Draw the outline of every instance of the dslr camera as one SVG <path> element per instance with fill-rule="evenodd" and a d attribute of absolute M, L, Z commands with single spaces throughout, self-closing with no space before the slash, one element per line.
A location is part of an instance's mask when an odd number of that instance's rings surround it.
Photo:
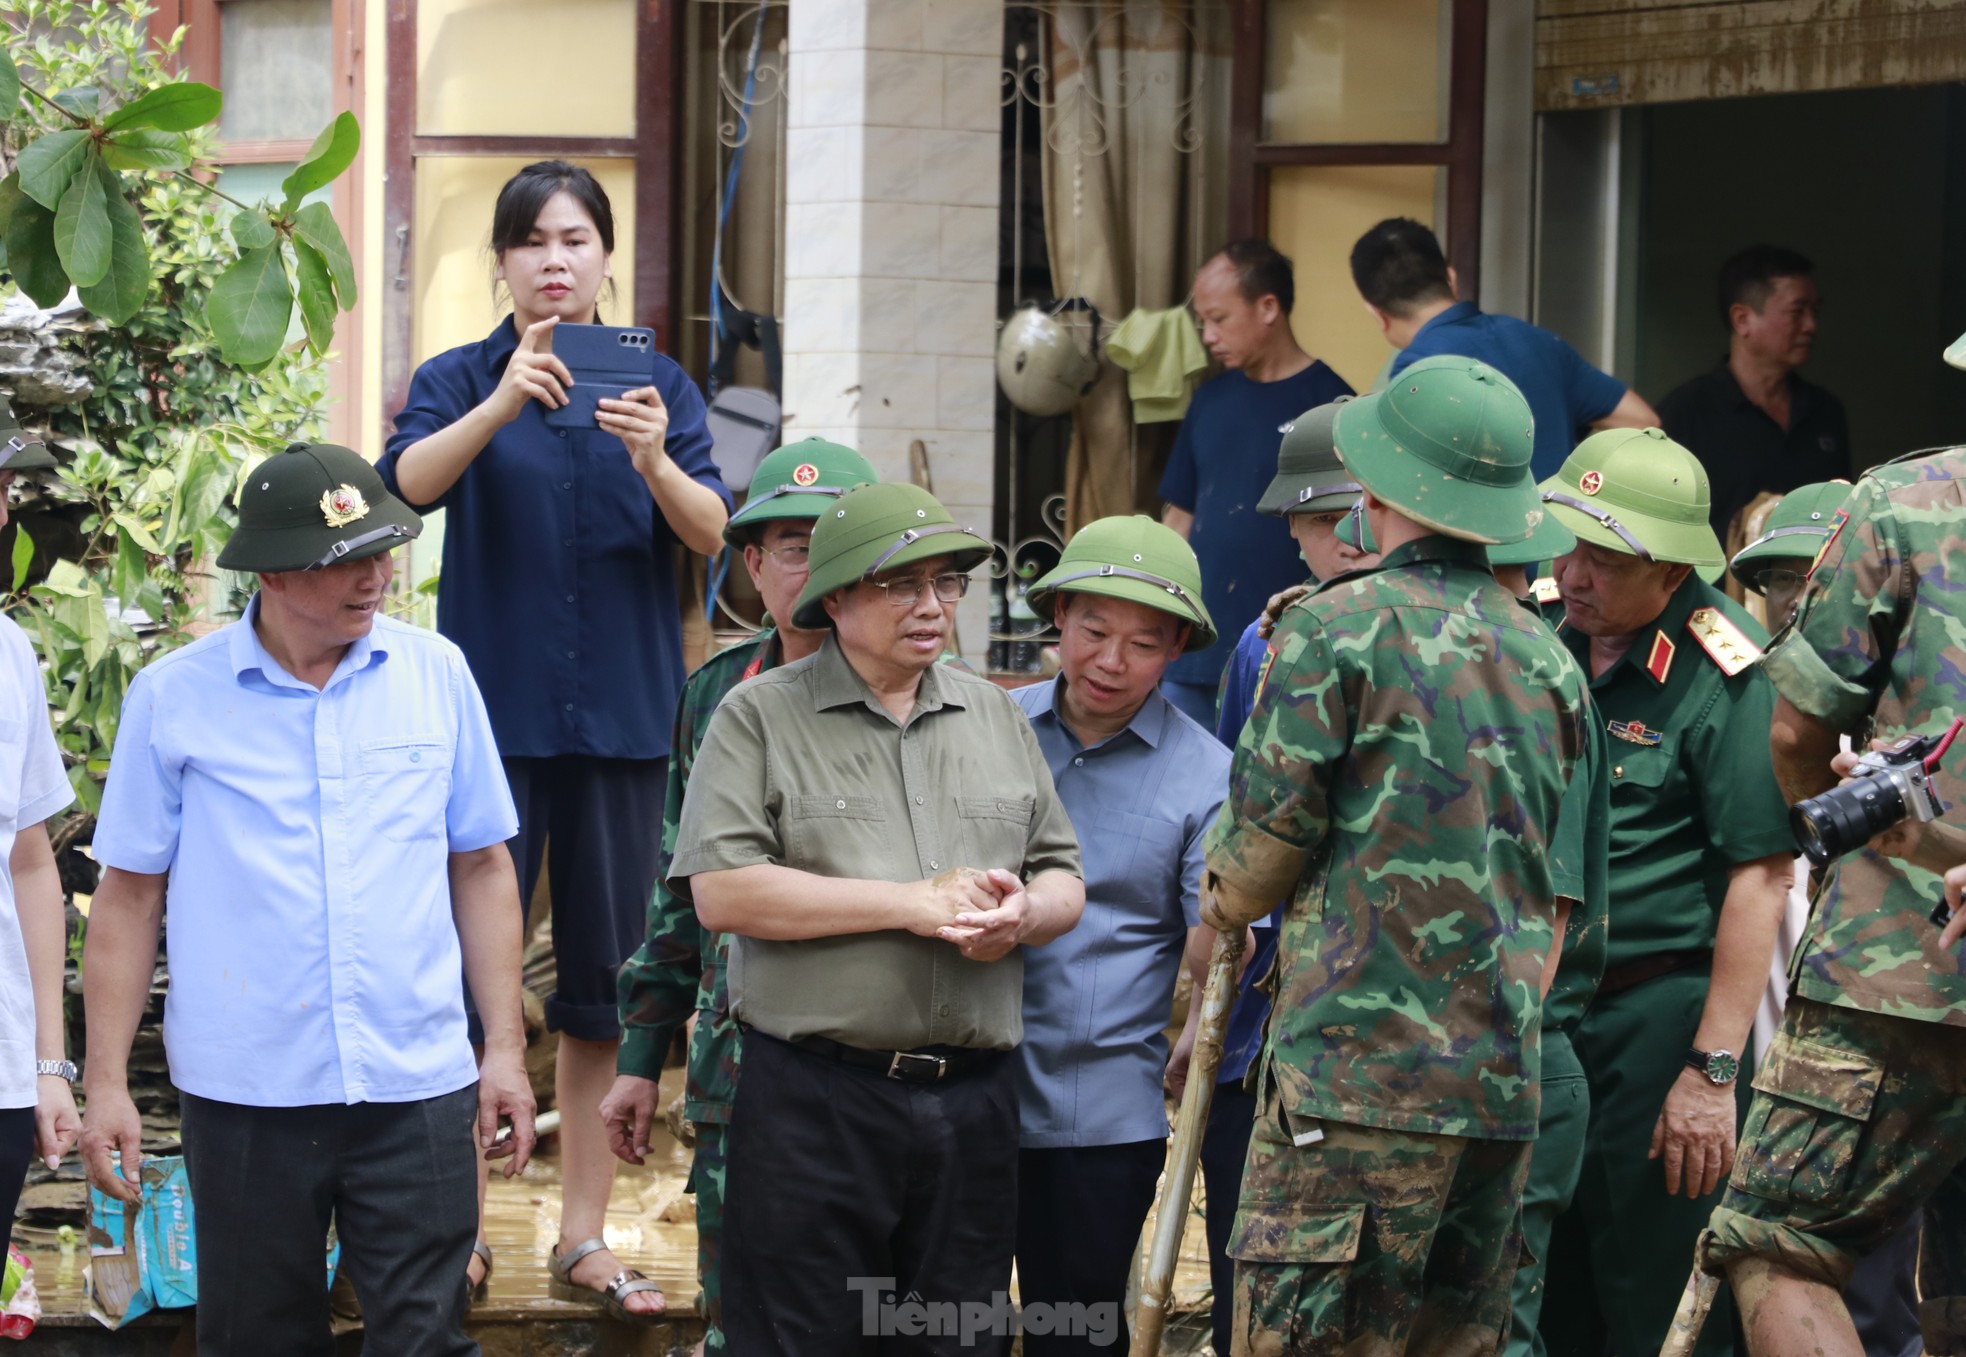
<path fill-rule="evenodd" d="M 1791 807 L 1789 820 L 1799 849 L 1819 868 L 1865 844 L 1871 838 L 1903 820 L 1931 821 L 1949 809 L 1932 787 L 1932 771 L 1954 732 L 1925 736 L 1907 736 L 1888 747 L 1862 755 L 1849 781 Z"/>

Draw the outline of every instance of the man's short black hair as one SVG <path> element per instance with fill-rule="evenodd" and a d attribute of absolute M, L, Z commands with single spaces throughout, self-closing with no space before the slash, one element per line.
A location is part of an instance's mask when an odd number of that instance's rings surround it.
<path fill-rule="evenodd" d="M 1251 238 L 1231 242 L 1215 256 L 1226 260 L 1236 272 L 1239 290 L 1245 301 L 1253 304 L 1265 296 L 1276 296 L 1283 314 L 1290 315 L 1294 305 L 1294 275 L 1292 262 L 1267 239 Z"/>
<path fill-rule="evenodd" d="M 1423 303 L 1439 300 L 1454 301 L 1447 263 L 1435 234 L 1426 226 L 1410 218 L 1391 218 L 1381 221 L 1358 239 L 1350 255 L 1350 267 L 1356 288 L 1368 304 L 1391 315 L 1404 316 Z"/>
<path fill-rule="evenodd" d="M 1780 277 L 1813 277 L 1813 262 L 1795 250 L 1768 244 L 1756 244 L 1741 250 L 1723 263 L 1718 274 L 1716 293 L 1719 316 L 1724 327 L 1732 328 L 1731 309 L 1736 303 L 1746 304 L 1757 313 L 1762 312 Z"/>

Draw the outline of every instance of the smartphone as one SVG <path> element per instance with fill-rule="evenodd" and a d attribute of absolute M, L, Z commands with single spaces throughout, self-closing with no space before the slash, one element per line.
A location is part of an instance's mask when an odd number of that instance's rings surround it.
<path fill-rule="evenodd" d="M 552 351 L 571 372 L 575 385 L 567 391 L 568 405 L 544 412 L 546 425 L 556 428 L 598 429 L 596 414 L 600 399 L 619 399 L 627 392 L 653 384 L 653 357 L 657 351 L 654 331 L 644 327 L 621 327 L 563 322 L 552 329 Z"/>

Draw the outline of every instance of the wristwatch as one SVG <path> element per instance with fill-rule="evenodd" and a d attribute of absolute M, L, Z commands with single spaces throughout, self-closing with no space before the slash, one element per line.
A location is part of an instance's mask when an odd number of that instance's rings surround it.
<path fill-rule="evenodd" d="M 1725 1086 L 1735 1081 L 1740 1071 L 1739 1058 L 1733 1053 L 1724 1049 L 1708 1052 L 1692 1047 L 1687 1054 L 1686 1064 L 1701 1073 L 1715 1086 Z"/>
<path fill-rule="evenodd" d="M 76 1065 L 70 1060 L 63 1059 L 59 1060 L 39 1060 L 36 1064 L 36 1075 L 51 1075 L 59 1077 L 72 1085 L 75 1081 L 78 1073 Z"/>

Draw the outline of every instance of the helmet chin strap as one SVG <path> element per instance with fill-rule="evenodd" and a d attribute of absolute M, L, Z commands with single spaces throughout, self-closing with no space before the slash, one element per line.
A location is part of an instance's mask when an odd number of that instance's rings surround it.
<path fill-rule="evenodd" d="M 394 538 L 409 539 L 418 536 L 417 532 L 401 524 L 388 524 L 355 537 L 338 541 L 318 560 L 303 568 L 307 572 L 320 571 L 347 557 L 353 551 L 382 540 Z"/>
<path fill-rule="evenodd" d="M 1560 504 L 1593 519 L 1612 532 L 1642 561 L 1653 563 L 1656 559 L 1640 540 L 1611 514 L 1600 507 L 1560 492 L 1546 491 L 1541 494 L 1544 502 Z"/>

